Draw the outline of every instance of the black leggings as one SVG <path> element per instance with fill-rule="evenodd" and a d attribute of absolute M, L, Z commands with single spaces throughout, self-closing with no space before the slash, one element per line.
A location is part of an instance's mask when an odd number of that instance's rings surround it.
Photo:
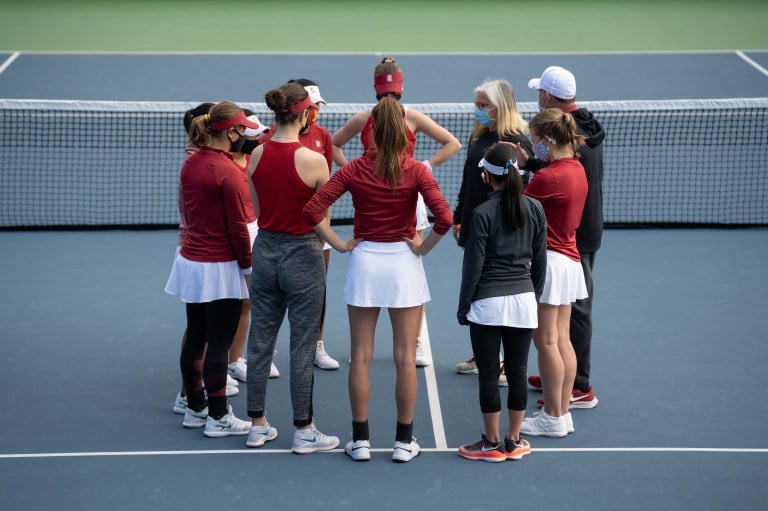
<path fill-rule="evenodd" d="M 206 404 L 205 391 L 208 395 L 209 415 L 217 419 L 227 414 L 226 384 L 228 353 L 238 326 L 243 300 L 235 299 L 223 299 L 205 303 L 186 303 L 187 321 L 187 335 L 180 357 L 180 367 L 188 398 L 188 406 L 197 412 L 205 408 Z"/>
<path fill-rule="evenodd" d="M 517 411 L 526 410 L 527 400 L 527 386 L 526 382 L 528 354 L 531 342 L 532 329 L 482 325 L 470 322 L 470 334 L 473 351 L 478 370 L 480 408 L 483 413 L 501 412 L 500 395 L 498 381 L 500 373 L 499 357 L 500 345 L 503 345 L 504 357 L 504 365 L 508 383 L 508 392 L 507 409 Z"/>

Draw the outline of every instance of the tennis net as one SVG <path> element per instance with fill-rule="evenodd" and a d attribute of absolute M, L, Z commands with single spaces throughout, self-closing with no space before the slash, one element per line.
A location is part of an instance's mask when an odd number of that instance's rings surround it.
<path fill-rule="evenodd" d="M 177 178 L 184 156 L 185 137 L 182 114 L 197 103 L 0 100 L 0 228 L 160 227 L 178 225 Z M 604 216 L 607 225 L 712 226 L 768 225 L 768 98 L 719 100 L 579 102 L 595 114 L 605 128 Z M 407 107 L 422 111 L 453 133 L 465 147 L 434 173 L 446 198 L 453 208 L 461 182 L 466 146 L 473 123 L 473 104 L 412 104 Z M 332 133 L 354 114 L 373 105 L 353 103 L 324 105 L 319 121 Z M 348 193 L 333 208 L 333 219 L 339 223 L 351 220 L 354 212 Z M 416 159 L 426 159 L 437 150 L 435 142 L 418 134 Z M 240 104 L 254 110 L 265 123 L 273 118 L 264 104 Z M 349 159 L 362 153 L 358 137 L 343 148 Z M 537 111 L 535 103 L 520 103 L 523 115 L 529 120 Z"/>

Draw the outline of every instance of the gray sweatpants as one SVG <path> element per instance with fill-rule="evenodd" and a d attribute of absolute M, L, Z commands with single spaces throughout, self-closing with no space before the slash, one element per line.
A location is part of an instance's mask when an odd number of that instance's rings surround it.
<path fill-rule="evenodd" d="M 304 427 L 312 422 L 313 363 L 319 334 L 325 294 L 326 281 L 322 242 L 315 233 L 295 235 L 260 230 L 256 238 L 253 249 L 253 270 L 250 283 L 251 322 L 248 341 L 247 395 L 248 415 L 253 418 L 264 417 L 268 377 L 279 330 L 287 309 L 290 328 L 290 388 L 293 410 L 293 419 L 295 427 Z"/>

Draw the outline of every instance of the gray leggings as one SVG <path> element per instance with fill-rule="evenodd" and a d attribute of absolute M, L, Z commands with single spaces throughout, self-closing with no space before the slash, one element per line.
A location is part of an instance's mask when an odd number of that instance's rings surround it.
<path fill-rule="evenodd" d="M 313 363 L 319 334 L 326 287 L 322 242 L 315 233 L 295 235 L 260 230 L 253 246 L 253 271 L 250 284 L 251 322 L 248 341 L 247 397 L 249 417 L 255 418 L 264 417 L 268 376 L 279 330 L 287 309 L 290 328 L 290 388 L 293 411 L 293 422 L 296 427 L 305 427 L 312 422 Z"/>

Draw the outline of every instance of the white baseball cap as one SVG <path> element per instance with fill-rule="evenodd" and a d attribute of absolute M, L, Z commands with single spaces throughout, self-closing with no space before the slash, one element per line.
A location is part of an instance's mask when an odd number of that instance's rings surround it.
<path fill-rule="evenodd" d="M 249 137 L 259 136 L 270 128 L 259 121 L 258 116 L 254 114 L 247 117 L 248 120 L 258 125 L 258 128 L 247 127 L 244 132 L 244 136 Z"/>
<path fill-rule="evenodd" d="M 320 94 L 319 87 L 315 85 L 304 86 L 304 88 L 308 93 L 311 101 L 316 104 L 327 104 L 327 102 L 322 98 Z"/>
<path fill-rule="evenodd" d="M 528 83 L 529 88 L 542 90 L 561 100 L 570 100 L 576 98 L 576 81 L 574 75 L 569 71 L 561 67 L 555 66 L 549 66 L 542 74 L 540 78 L 533 78 Z"/>

